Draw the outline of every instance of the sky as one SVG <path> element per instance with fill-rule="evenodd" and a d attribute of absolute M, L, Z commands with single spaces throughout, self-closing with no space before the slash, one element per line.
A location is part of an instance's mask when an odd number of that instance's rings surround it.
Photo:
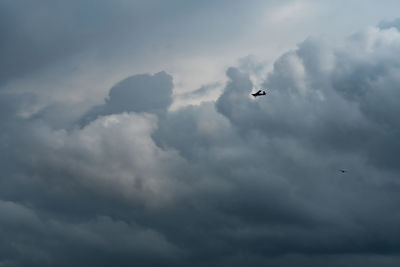
<path fill-rule="evenodd" d="M 226 0 L 215 1 L 151 0 L 123 0 L 22 1 L 0 0 L 0 267 L 45 266 L 234 266 L 353 266 L 400 266 L 400 214 L 398 208 L 400 197 L 400 85 L 400 18 L 398 1 L 347 0 L 329 1 L 303 0 L 262 1 Z M 254 98 L 249 94 L 261 88 L 266 90 L 266 96 Z"/>

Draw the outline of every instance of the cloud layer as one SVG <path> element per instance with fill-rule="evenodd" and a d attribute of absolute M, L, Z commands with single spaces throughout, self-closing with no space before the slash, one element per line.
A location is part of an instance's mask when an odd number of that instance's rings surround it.
<path fill-rule="evenodd" d="M 250 74 L 232 66 L 226 73 L 228 81 L 217 100 L 167 111 L 172 102 L 173 77 L 165 72 L 130 76 L 113 86 L 103 104 L 94 107 L 65 128 L 55 127 L 38 111 L 35 116 L 21 116 L 24 105 L 35 99 L 28 94 L 18 95 L 1 94 L 1 164 L 0 195 L 1 265 L 8 266 L 189 266 L 395 266 L 399 264 L 400 239 L 398 206 L 400 185 L 399 180 L 400 137 L 399 100 L 400 33 L 395 22 L 354 34 L 340 48 L 311 37 L 278 58 L 263 83 L 268 95 L 255 99 L 248 96 L 253 87 Z"/>

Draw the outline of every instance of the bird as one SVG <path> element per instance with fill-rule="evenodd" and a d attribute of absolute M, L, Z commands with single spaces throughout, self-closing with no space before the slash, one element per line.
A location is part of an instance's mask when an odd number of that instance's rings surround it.
<path fill-rule="evenodd" d="M 343 173 L 346 173 L 348 171 L 344 169 L 340 169 L 339 171 Z"/>

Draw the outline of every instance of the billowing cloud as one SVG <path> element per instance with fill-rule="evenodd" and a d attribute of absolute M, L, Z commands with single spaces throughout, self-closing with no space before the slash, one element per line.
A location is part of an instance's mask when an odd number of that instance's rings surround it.
<path fill-rule="evenodd" d="M 338 47 L 315 38 L 309 38 L 278 58 L 262 83 L 267 92 L 266 96 L 255 99 L 249 95 L 253 87 L 252 69 L 229 68 L 226 73 L 228 80 L 219 99 L 167 111 L 172 101 L 173 78 L 165 72 L 133 75 L 112 86 L 104 103 L 94 107 L 75 120 L 66 120 L 54 127 L 58 111 L 49 118 L 52 107 L 26 113 L 26 105 L 37 100 L 29 94 L 0 94 L 2 131 L 0 142 L 2 170 L 0 181 L 0 227 L 2 234 L 0 264 L 6 266 L 133 266 L 293 266 L 398 266 L 400 241 L 398 206 L 399 198 L 399 125 L 398 84 L 400 33 L 396 27 L 369 28 L 352 36 Z M 209 88 L 203 87 L 193 93 L 202 95 Z"/>
<path fill-rule="evenodd" d="M 171 76 L 164 72 L 160 72 L 153 75 L 144 74 L 140 75 L 135 75 L 125 79 L 111 88 L 108 96 L 105 100 L 104 104 L 94 107 L 85 114 L 81 119 L 81 124 L 84 125 L 94 120 L 99 116 L 103 116 L 113 114 L 117 114 L 125 112 L 147 112 L 159 114 L 164 114 L 172 102 L 172 91 L 173 85 Z"/>

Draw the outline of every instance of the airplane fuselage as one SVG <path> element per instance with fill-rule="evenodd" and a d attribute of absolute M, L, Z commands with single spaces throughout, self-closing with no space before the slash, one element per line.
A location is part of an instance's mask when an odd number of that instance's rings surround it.
<path fill-rule="evenodd" d="M 252 95 L 256 98 L 256 97 L 266 95 L 266 92 L 264 91 L 259 90 L 258 92 L 251 94 Z"/>

